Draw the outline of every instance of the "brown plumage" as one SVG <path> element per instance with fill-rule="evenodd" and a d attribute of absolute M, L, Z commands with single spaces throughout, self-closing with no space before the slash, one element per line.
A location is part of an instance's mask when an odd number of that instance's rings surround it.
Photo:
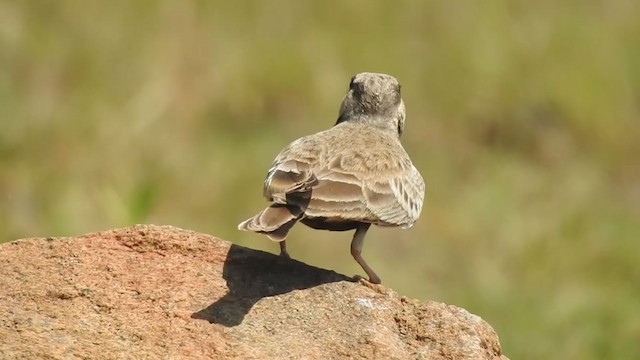
<path fill-rule="evenodd" d="M 424 181 L 400 143 L 400 136 L 404 128 L 405 110 L 398 81 L 390 75 L 370 73 L 359 73 L 351 79 L 350 88 L 341 105 L 338 121 L 332 128 L 294 141 L 279 153 L 269 170 L 265 181 L 263 194 L 272 204 L 255 216 L 239 224 L 238 228 L 265 234 L 273 240 L 280 242 L 281 254 L 287 256 L 285 239 L 289 230 L 298 221 L 312 228 L 337 231 L 356 230 L 351 245 L 351 253 L 367 274 L 371 283 L 380 283 L 380 279 L 364 260 L 361 255 L 364 237 L 370 225 L 411 227 L 419 216 L 423 203 L 425 191 Z"/>

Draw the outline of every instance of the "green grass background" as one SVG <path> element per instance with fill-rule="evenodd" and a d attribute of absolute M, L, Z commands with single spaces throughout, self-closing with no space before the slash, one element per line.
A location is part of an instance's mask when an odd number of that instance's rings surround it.
<path fill-rule="evenodd" d="M 628 359 L 640 357 L 640 5 L 636 0 L 582 1 L 333 1 L 311 2 L 287 1 L 59 1 L 0 1 L 0 241 L 37 236 L 66 236 L 141 223 L 169 224 L 212 234 L 242 245 L 275 251 L 278 247 L 261 235 L 237 232 L 235 225 L 267 204 L 261 197 L 262 180 L 275 154 L 292 139 L 333 126 L 351 75 L 361 71 L 388 72 L 401 80 L 408 114 L 403 143 L 427 182 L 427 200 L 421 218 L 411 230 L 373 229 L 365 240 L 365 257 L 389 286 L 408 296 L 456 304 L 485 318 L 498 331 L 504 351 L 513 359 Z M 349 254 L 350 233 L 321 232 L 298 226 L 290 234 L 289 251 L 296 259 L 349 274 L 362 273 Z"/>

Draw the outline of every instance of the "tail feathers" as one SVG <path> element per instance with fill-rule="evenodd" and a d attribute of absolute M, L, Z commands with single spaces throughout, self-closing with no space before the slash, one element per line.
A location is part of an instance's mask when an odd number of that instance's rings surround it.
<path fill-rule="evenodd" d="M 277 241 L 281 241 L 285 239 L 289 231 L 293 226 L 301 217 L 303 213 L 299 207 L 295 206 L 279 204 L 272 204 L 255 216 L 242 222 L 238 226 L 238 230 L 250 231 L 265 234 L 272 240 Z"/>

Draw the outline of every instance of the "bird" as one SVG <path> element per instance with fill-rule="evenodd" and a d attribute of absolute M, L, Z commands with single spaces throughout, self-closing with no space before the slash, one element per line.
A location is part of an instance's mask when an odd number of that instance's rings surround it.
<path fill-rule="evenodd" d="M 293 141 L 277 155 L 268 171 L 263 186 L 263 195 L 271 204 L 256 215 L 240 223 L 237 229 L 264 234 L 280 244 L 280 255 L 288 258 L 286 240 L 289 230 L 298 222 L 314 229 L 334 231 L 355 230 L 351 243 L 351 255 L 369 277 L 368 281 L 373 284 L 381 284 L 381 279 L 363 258 L 362 252 L 365 235 L 372 224 L 376 226 L 409 228 L 416 222 L 422 210 L 425 196 L 425 182 L 400 142 L 404 129 L 406 114 L 405 105 L 401 95 L 401 85 L 395 77 L 386 74 L 363 72 L 352 77 L 347 92 L 342 101 L 336 123 L 328 129 Z"/>

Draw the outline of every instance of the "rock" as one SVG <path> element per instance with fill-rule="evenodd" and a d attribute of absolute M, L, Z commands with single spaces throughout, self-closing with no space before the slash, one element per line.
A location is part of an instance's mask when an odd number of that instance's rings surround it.
<path fill-rule="evenodd" d="M 434 302 L 421 302 L 407 299 L 386 288 L 352 280 L 346 276 L 267 253 L 237 246 L 211 236 L 167 226 L 141 225 L 135 227 L 100 232 L 72 238 L 24 239 L 0 245 L 0 359 L 66 359 L 75 358 L 98 359 L 280 359 L 287 358 L 310 359 L 371 358 L 398 359 L 504 359 L 497 336 L 489 324 L 461 308 Z"/>

